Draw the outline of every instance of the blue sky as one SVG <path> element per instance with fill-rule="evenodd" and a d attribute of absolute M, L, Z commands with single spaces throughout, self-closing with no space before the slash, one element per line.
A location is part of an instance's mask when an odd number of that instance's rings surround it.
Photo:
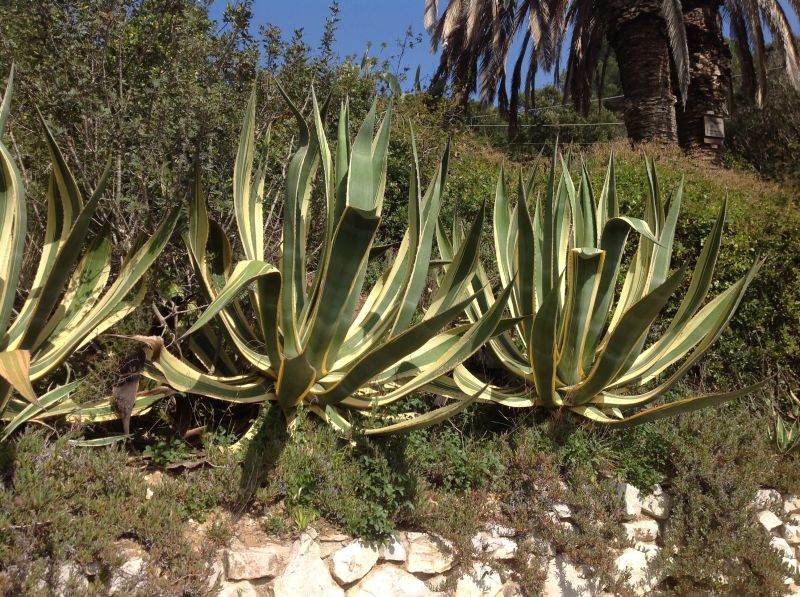
<path fill-rule="evenodd" d="M 340 19 L 337 35 L 337 50 L 341 57 L 354 54 L 360 58 L 370 41 L 373 45 L 369 55 L 389 58 L 398 53 L 398 41 L 401 41 L 410 26 L 415 34 L 423 34 L 423 43 L 412 49 L 407 49 L 403 57 L 402 66 L 409 67 L 411 77 L 419 64 L 423 73 L 430 75 L 435 68 L 437 60 L 429 51 L 429 39 L 423 28 L 423 0 L 340 0 Z M 255 24 L 271 23 L 280 27 L 286 38 L 296 28 L 304 28 L 306 42 L 315 48 L 320 40 L 331 0 L 255 0 L 253 7 Z M 219 18 L 227 5 L 227 0 L 215 0 L 211 12 L 213 18 Z M 386 49 L 379 48 L 382 42 L 389 44 Z"/>

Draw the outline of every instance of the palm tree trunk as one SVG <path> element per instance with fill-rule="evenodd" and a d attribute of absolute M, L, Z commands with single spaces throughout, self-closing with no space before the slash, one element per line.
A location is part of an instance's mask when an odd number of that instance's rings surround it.
<path fill-rule="evenodd" d="M 685 151 L 701 155 L 716 163 L 722 163 L 722 138 L 718 143 L 712 144 L 706 143 L 705 130 L 705 119 L 707 114 L 722 118 L 726 111 L 726 104 L 731 81 L 731 53 L 724 40 L 719 10 L 722 4 L 720 0 L 683 0 L 683 16 L 687 34 L 687 39 L 690 58 L 690 81 L 686 105 L 678 107 L 677 114 L 679 144 Z"/>
<path fill-rule="evenodd" d="M 628 137 L 634 141 L 650 141 L 672 143 L 677 141 L 676 98 L 672 90 L 670 54 L 664 23 L 660 13 L 661 2 L 657 0 L 604 0 L 602 10 L 608 18 L 607 38 L 616 55 L 624 96 L 624 120 Z"/>

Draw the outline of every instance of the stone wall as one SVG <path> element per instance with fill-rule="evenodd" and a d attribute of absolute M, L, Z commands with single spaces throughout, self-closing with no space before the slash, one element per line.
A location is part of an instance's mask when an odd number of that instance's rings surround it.
<path fill-rule="evenodd" d="M 210 568 L 209 587 L 224 597 L 274 596 L 279 597 L 320 596 L 345 597 L 424 597 L 452 595 L 459 597 L 515 597 L 524 595 L 510 566 L 500 566 L 500 562 L 512 563 L 524 552 L 542 554 L 540 560 L 526 562 L 546 571 L 543 593 L 547 597 L 608 596 L 613 595 L 591 568 L 556 552 L 545 537 L 519 534 L 513 529 L 490 523 L 471 538 L 473 560 L 464 560 L 448 540 L 426 532 L 401 531 L 385 546 L 370 546 L 345 535 L 308 530 L 292 541 L 282 541 L 266 534 L 260 521 L 246 516 L 235 522 L 233 538 L 226 548 L 219 550 Z M 670 515 L 670 496 L 657 485 L 651 495 L 643 496 L 630 484 L 618 484 L 619 522 L 630 546 L 615 552 L 614 573 L 637 595 L 647 595 L 660 582 L 649 566 L 661 549 L 661 537 Z M 762 488 L 753 499 L 753 512 L 762 526 L 772 535 L 771 544 L 791 569 L 800 573 L 798 546 L 800 542 L 800 497 Z M 125 594 L 136 589 L 138 575 L 146 574 L 147 553 L 133 545 L 120 548 L 130 555 L 126 564 L 115 572 L 109 593 Z M 548 516 L 567 531 L 576 529 L 569 504 L 555 504 Z M 67 563 L 58 575 L 72 587 L 87 586 L 89 573 Z M 187 538 L 194 542 L 203 542 L 208 523 L 187 529 Z M 800 590 L 791 577 L 785 579 L 787 595 L 800 595 Z M 518 550 L 526 542 L 535 542 L 535 549 Z M 71 594 L 57 589 L 55 594 Z"/>
<path fill-rule="evenodd" d="M 294 597 L 298 595 L 324 595 L 354 597 L 425 597 L 450 594 L 460 597 L 510 597 L 524 594 L 513 577 L 494 569 L 489 562 L 515 559 L 520 542 L 535 541 L 545 548 L 536 550 L 546 554 L 544 596 L 610 595 L 591 569 L 554 552 L 545 538 L 519 535 L 513 529 L 490 524 L 472 538 L 472 548 L 481 561 L 461 563 L 453 547 L 446 539 L 422 532 L 399 532 L 389 544 L 375 548 L 343 535 L 319 535 L 310 529 L 291 545 L 271 544 L 249 546 L 235 539 L 230 547 L 220 552 L 211 580 L 219 586 L 221 596 L 257 596 Z M 626 577 L 629 586 L 637 596 L 649 593 L 660 581 L 649 571 L 649 564 L 659 552 L 662 531 L 669 518 L 670 500 L 666 492 L 658 485 L 650 496 L 644 496 L 630 484 L 619 484 L 620 523 L 632 546 L 617 551 L 615 574 Z M 757 518 L 773 537 L 771 543 L 791 567 L 798 571 L 797 547 L 800 542 L 800 497 L 784 496 L 774 490 L 760 490 L 754 501 Z M 574 528 L 569 504 L 554 504 L 551 517 L 566 529 Z M 800 591 L 791 578 L 786 578 L 787 595 L 800 595 Z M 455 590 L 441 591 L 444 585 L 455 586 Z M 774 511 L 784 512 L 780 518 Z"/>

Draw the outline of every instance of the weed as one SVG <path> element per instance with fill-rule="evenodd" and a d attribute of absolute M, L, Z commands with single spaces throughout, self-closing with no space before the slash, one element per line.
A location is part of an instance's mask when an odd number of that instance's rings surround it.
<path fill-rule="evenodd" d="M 154 464 L 159 465 L 164 465 L 179 462 L 188 458 L 192 453 L 190 447 L 184 442 L 177 438 L 172 438 L 168 439 L 159 439 L 156 443 L 148 445 L 142 452 L 142 457 L 151 459 Z"/>
<path fill-rule="evenodd" d="M 665 536 L 665 545 L 657 564 L 674 594 L 780 595 L 784 593 L 783 578 L 787 575 L 776 552 L 770 548 L 770 537 L 757 522 L 751 504 L 756 491 L 772 471 L 780 470 L 779 462 L 769 448 L 768 440 L 746 412 L 736 412 L 730 407 L 699 415 L 695 414 L 682 418 L 668 430 L 672 468 L 670 493 L 673 503 L 671 518 Z"/>
<path fill-rule="evenodd" d="M 94 449 L 81 449 L 69 445 L 67 436 L 50 442 L 40 431 L 21 434 L 15 444 L 16 455 L 13 469 L 5 471 L 6 489 L 0 493 L 0 566 L 9 574 L 13 595 L 33 591 L 37 581 L 52 582 L 51 575 L 62 562 L 74 562 L 80 566 L 94 565 L 106 571 L 118 566 L 120 557 L 116 542 L 123 537 L 132 538 L 149 552 L 151 565 L 163 568 L 166 580 L 176 572 L 189 592 L 203 593 L 205 585 L 204 557 L 193 552 L 183 538 L 184 524 L 189 519 L 188 512 L 166 482 L 149 501 L 145 499 L 146 486 L 138 472 L 127 467 L 127 454 L 117 445 Z M 102 582 L 102 573 L 95 582 Z"/>

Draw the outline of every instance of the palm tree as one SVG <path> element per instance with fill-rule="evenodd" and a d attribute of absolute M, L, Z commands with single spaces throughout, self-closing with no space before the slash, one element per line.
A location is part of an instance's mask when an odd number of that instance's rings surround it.
<path fill-rule="evenodd" d="M 433 52 L 437 51 L 441 43 L 441 59 L 431 85 L 435 87 L 449 80 L 452 84 L 456 99 L 464 104 L 473 92 L 478 91 L 482 102 L 491 105 L 497 98 L 501 111 L 516 111 L 520 90 L 526 98 L 533 89 L 535 75 L 540 65 L 547 70 L 557 67 L 557 50 L 561 38 L 555 39 L 555 35 L 564 30 L 564 12 L 550 13 L 550 4 L 529 0 L 510 0 L 503 2 L 495 0 L 450 0 L 442 14 L 438 15 L 438 0 L 425 0 L 425 26 L 431 34 Z M 507 92 L 507 64 L 513 40 L 520 31 L 524 31 L 522 47 L 514 63 L 510 101 Z M 528 64 L 523 83 L 523 66 L 527 55 Z"/>
<path fill-rule="evenodd" d="M 518 110 L 520 96 L 530 99 L 537 69 L 552 70 L 558 83 L 560 57 L 569 31 L 571 36 L 565 85 L 578 104 L 587 111 L 592 88 L 592 81 L 606 37 L 616 54 L 625 98 L 624 118 L 629 137 L 635 140 L 676 141 L 675 92 L 672 85 L 671 55 L 675 57 L 680 90 L 685 90 L 688 83 L 685 43 L 681 27 L 664 27 L 665 10 L 680 25 L 680 6 L 677 0 L 474 0 L 450 0 L 440 16 L 437 0 L 425 0 L 425 25 L 431 34 L 433 51 L 442 48 L 439 66 L 433 77 L 433 86 L 449 79 L 459 100 L 464 101 L 480 87 L 480 100 L 488 105 L 497 100 L 501 112 L 508 112 L 513 120 Z M 507 89 L 507 65 L 512 42 L 516 35 L 523 35 L 521 50 L 516 58 L 511 76 L 510 100 Z M 522 74 L 527 63 L 524 81 Z"/>
<path fill-rule="evenodd" d="M 779 0 L 682 0 L 683 17 L 688 45 L 690 68 L 690 81 L 685 108 L 679 108 L 677 115 L 680 146 L 689 151 L 706 153 L 716 158 L 720 157 L 719 149 L 710 147 L 704 143 L 704 117 L 706 113 L 725 115 L 732 87 L 731 78 L 731 52 L 723 36 L 723 18 L 729 22 L 732 45 L 738 56 L 743 78 L 742 87 L 757 105 L 761 106 L 766 92 L 768 67 L 765 34 L 769 31 L 774 46 L 783 56 L 783 65 L 789 82 L 795 89 L 800 90 L 800 48 L 793 34 L 786 14 Z M 791 7 L 800 16 L 800 2 L 792 0 Z"/>
<path fill-rule="evenodd" d="M 505 0 L 450 0 L 440 18 L 437 0 L 426 0 L 425 23 L 432 36 L 434 51 L 441 43 L 442 55 L 433 82 L 450 80 L 463 102 L 480 85 L 481 101 L 491 103 L 497 98 L 500 109 L 516 116 L 519 96 L 530 97 L 537 68 L 554 69 L 557 80 L 561 51 L 570 34 L 564 90 L 580 110 L 588 111 L 593 79 L 606 41 L 617 57 L 625 100 L 623 114 L 628 136 L 634 140 L 678 142 L 687 150 L 720 153 L 704 144 L 704 117 L 707 112 L 722 116 L 730 88 L 730 52 L 724 39 L 720 13 L 730 21 L 733 42 L 743 66 L 745 86 L 760 103 L 766 88 L 765 24 L 784 56 L 784 64 L 790 81 L 800 90 L 800 74 L 798 45 L 779 0 Z M 511 83 L 511 100 L 508 99 L 506 69 L 513 37 L 523 33 L 522 50 L 515 62 Z M 528 68 L 524 85 L 521 76 L 525 55 L 530 46 Z M 800 15 L 800 0 L 791 0 L 794 11 Z"/>
<path fill-rule="evenodd" d="M 570 96 L 578 109 L 586 113 L 591 95 L 590 81 L 597 68 L 600 55 L 599 50 L 605 39 L 617 58 L 624 97 L 623 115 L 628 137 L 635 141 L 676 142 L 677 138 L 676 105 L 679 99 L 685 101 L 689 80 L 688 53 L 679 0 L 565 0 L 572 33 L 565 80 L 565 95 Z"/>

